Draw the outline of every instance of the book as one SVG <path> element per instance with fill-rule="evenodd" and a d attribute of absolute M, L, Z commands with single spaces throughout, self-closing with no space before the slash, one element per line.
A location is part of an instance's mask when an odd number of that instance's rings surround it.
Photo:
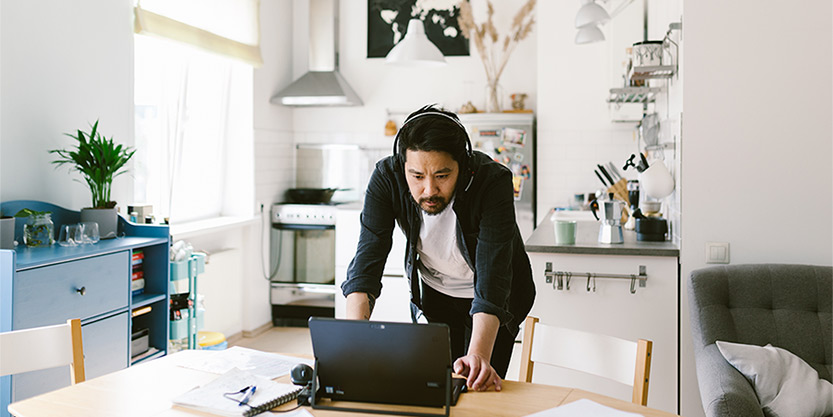
<path fill-rule="evenodd" d="M 303 387 L 278 382 L 234 368 L 204 385 L 191 390 L 173 399 L 173 404 L 219 415 L 250 417 L 296 399 Z M 248 387 L 256 387 L 245 406 L 239 403 L 244 397 Z"/>

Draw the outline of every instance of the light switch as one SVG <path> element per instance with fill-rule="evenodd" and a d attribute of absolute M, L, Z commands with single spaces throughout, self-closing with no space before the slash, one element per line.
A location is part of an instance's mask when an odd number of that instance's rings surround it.
<path fill-rule="evenodd" d="M 706 242 L 706 264 L 729 264 L 729 242 Z"/>

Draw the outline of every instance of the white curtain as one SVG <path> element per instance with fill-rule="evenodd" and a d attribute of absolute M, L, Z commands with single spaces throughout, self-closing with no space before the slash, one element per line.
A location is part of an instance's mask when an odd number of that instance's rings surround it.
<path fill-rule="evenodd" d="M 203 51 L 184 44 L 151 37 L 136 35 L 135 40 L 135 95 L 137 152 L 134 163 L 136 186 L 134 200 L 153 204 L 156 217 L 169 217 L 172 224 L 224 216 L 251 216 L 254 210 L 253 136 L 252 115 L 252 67 L 239 61 Z"/>

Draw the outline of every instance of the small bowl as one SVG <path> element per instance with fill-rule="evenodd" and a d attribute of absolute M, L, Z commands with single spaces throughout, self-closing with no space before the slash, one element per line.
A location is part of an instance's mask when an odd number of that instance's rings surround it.
<path fill-rule="evenodd" d="M 657 201 L 642 201 L 639 206 L 642 212 L 647 214 L 650 213 L 658 213 L 661 209 L 661 202 Z"/>

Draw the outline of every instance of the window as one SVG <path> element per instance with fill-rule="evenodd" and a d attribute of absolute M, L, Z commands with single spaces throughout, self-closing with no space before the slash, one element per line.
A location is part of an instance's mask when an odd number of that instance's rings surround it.
<path fill-rule="evenodd" d="M 144 35 L 135 35 L 135 136 L 137 151 L 134 162 L 135 188 L 133 200 L 152 204 L 157 218 L 169 217 L 172 224 L 223 216 L 251 216 L 254 208 L 253 139 L 252 112 L 252 67 L 240 61 L 204 51 L 186 44 Z"/>

